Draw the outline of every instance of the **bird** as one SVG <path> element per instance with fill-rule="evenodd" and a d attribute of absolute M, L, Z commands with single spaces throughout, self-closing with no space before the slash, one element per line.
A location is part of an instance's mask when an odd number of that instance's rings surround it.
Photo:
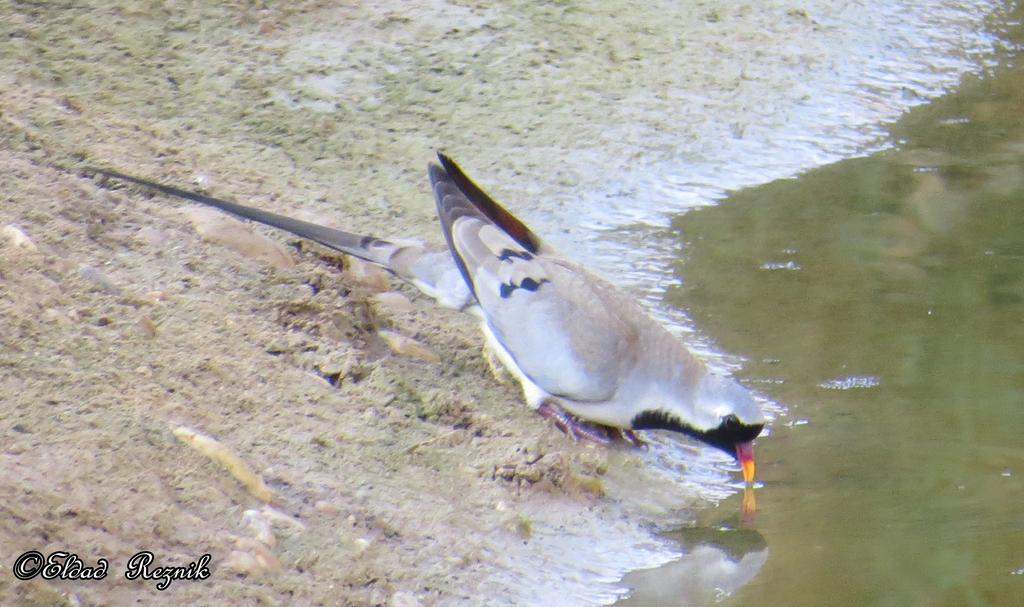
<path fill-rule="evenodd" d="M 675 431 L 724 451 L 738 460 L 746 486 L 752 486 L 755 470 L 752 442 L 765 427 L 766 418 L 750 392 L 737 381 L 712 369 L 626 292 L 560 253 L 471 180 L 450 157 L 441 151 L 427 169 L 446 246 L 438 249 L 410 240 L 390 240 L 331 228 L 103 168 L 91 169 L 97 175 L 143 186 L 171 196 L 196 202 L 284 231 L 381 266 L 446 307 L 461 310 L 478 318 L 486 345 L 521 386 L 526 403 L 571 437 L 603 443 L 628 440 L 641 445 L 637 430 Z"/>

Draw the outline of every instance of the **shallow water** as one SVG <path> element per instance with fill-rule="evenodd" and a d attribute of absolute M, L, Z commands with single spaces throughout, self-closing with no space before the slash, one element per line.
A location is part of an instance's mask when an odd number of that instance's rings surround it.
<path fill-rule="evenodd" d="M 683 546 L 680 562 L 627 578 L 637 588 L 628 605 L 684 604 L 779 605 L 1012 605 L 1024 598 L 1024 465 L 1022 393 L 1024 389 L 1024 74 L 1018 49 L 1022 40 L 1019 11 L 1009 18 L 999 65 L 980 78 L 968 77 L 957 91 L 911 111 L 888 129 L 894 149 L 831 164 L 799 176 L 733 192 L 718 205 L 680 215 L 673 222 L 684 244 L 677 270 L 681 283 L 666 294 L 721 348 L 748 358 L 740 377 L 788 409 L 759 446 L 758 514 L 749 531 L 764 541 L 729 553 L 726 531 Z M 729 571 L 710 593 L 692 595 L 694 575 L 680 576 L 696 553 L 694 546 L 719 547 L 719 560 L 697 571 Z M 752 574 L 740 565 L 753 555 L 764 564 Z"/>

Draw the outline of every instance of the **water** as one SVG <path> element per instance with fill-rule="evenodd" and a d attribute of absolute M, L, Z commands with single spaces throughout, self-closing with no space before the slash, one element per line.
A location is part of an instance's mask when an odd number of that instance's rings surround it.
<path fill-rule="evenodd" d="M 719 204 L 675 217 L 683 254 L 676 267 L 680 283 L 668 290 L 666 300 L 681 309 L 721 348 L 748 358 L 740 377 L 788 409 L 757 448 L 764 487 L 758 491 L 759 512 L 750 532 L 763 539 L 708 568 L 736 567 L 711 593 L 689 595 L 694 578 L 676 576 L 670 566 L 626 578 L 638 587 L 628 605 L 684 604 L 767 605 L 1024 605 L 1024 349 L 1024 67 L 1020 60 L 1020 9 L 1008 18 L 1000 64 L 981 77 L 968 77 L 956 92 L 913 110 L 888 128 L 893 149 L 842 161 L 800 175 L 733 192 Z M 682 546 L 683 562 L 694 557 L 694 545 L 715 547 L 728 556 L 726 530 Z M 753 554 L 764 563 L 752 576 L 738 565 Z"/>

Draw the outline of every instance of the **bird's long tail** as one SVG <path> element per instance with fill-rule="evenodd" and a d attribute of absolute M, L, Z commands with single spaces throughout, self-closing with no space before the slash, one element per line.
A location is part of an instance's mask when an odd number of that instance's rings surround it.
<path fill-rule="evenodd" d="M 353 233 L 300 220 L 199 193 L 182 189 L 107 169 L 91 168 L 92 172 L 106 177 L 140 185 L 171 196 L 188 200 L 219 209 L 242 218 L 280 229 L 330 248 L 379 265 L 412 284 L 445 306 L 460 309 L 472 303 L 471 296 L 448 251 L 431 250 L 418 243 L 401 243 Z"/>
<path fill-rule="evenodd" d="M 388 241 L 369 236 L 365 236 L 319 225 L 198 193 L 132 176 L 114 170 L 98 169 L 90 169 L 96 173 L 123 181 L 141 185 L 168 195 L 196 202 L 222 210 L 242 218 L 280 229 L 330 248 L 370 261 L 390 269 L 390 257 L 397 245 Z"/>

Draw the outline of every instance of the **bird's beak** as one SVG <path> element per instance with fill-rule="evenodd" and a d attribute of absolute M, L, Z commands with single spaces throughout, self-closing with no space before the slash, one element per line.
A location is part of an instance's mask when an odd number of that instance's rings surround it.
<path fill-rule="evenodd" d="M 753 454 L 752 442 L 746 442 L 736 444 L 736 456 L 741 466 L 743 476 L 744 480 L 748 485 L 753 483 L 755 472 L 755 464 Z"/>

